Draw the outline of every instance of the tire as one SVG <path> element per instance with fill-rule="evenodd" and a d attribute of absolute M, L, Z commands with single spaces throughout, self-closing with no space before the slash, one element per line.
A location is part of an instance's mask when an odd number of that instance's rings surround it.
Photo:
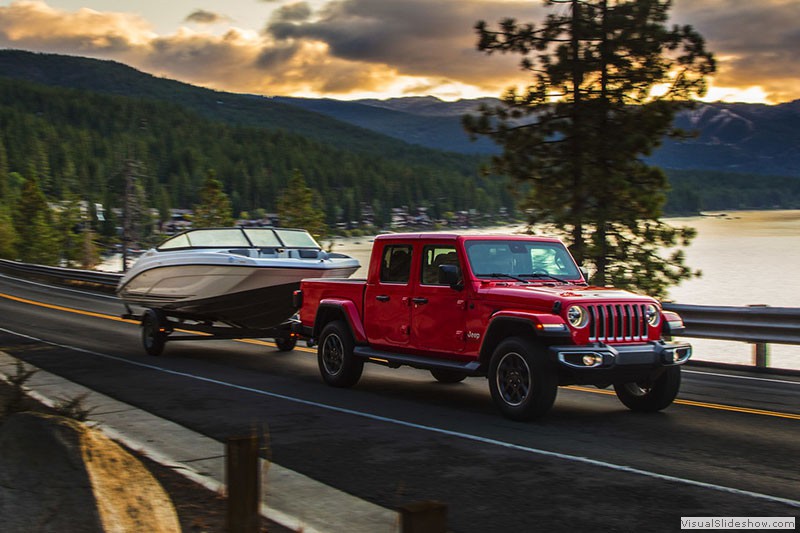
<path fill-rule="evenodd" d="M 142 343 L 146 353 L 152 356 L 160 356 L 163 352 L 169 332 L 167 328 L 167 320 L 164 314 L 159 310 L 149 309 L 145 311 L 142 321 L 141 330 Z"/>
<path fill-rule="evenodd" d="M 491 359 L 488 373 L 491 396 L 503 415 L 512 420 L 527 421 L 543 416 L 550 410 L 556 398 L 558 386 L 557 374 L 545 358 L 542 347 L 530 340 L 518 337 L 512 337 L 502 342 L 494 351 Z"/>
<path fill-rule="evenodd" d="M 620 401 L 631 410 L 639 412 L 654 412 L 662 410 L 672 404 L 680 388 L 681 378 L 681 366 L 672 366 L 666 368 L 655 380 L 644 382 L 634 382 L 613 384 L 615 391 Z"/>
<path fill-rule="evenodd" d="M 467 377 L 466 374 L 457 370 L 443 369 L 431 369 L 430 371 L 432 375 L 438 382 L 443 383 L 457 383 L 463 381 Z"/>
<path fill-rule="evenodd" d="M 296 336 L 289 335 L 279 337 L 275 337 L 274 341 L 278 350 L 278 351 L 285 352 L 291 351 L 295 348 L 297 340 Z"/>
<path fill-rule="evenodd" d="M 354 342 L 348 326 L 342 321 L 335 321 L 326 325 L 323 329 L 319 339 L 318 350 L 318 364 L 323 380 L 328 384 L 335 387 L 346 388 L 355 385 L 360 378 L 363 371 L 364 361 L 353 354 Z"/>

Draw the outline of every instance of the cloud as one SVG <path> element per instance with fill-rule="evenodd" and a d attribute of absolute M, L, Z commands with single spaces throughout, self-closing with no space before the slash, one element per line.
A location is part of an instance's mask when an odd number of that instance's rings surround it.
<path fill-rule="evenodd" d="M 265 31 L 279 41 L 305 41 L 325 43 L 334 57 L 351 61 L 375 64 L 390 65 L 403 75 L 445 78 L 465 83 L 497 87 L 497 77 L 508 78 L 517 74 L 518 58 L 498 56 L 489 59 L 475 50 L 476 37 L 472 28 L 477 20 L 484 19 L 494 22 L 509 16 L 525 20 L 541 18 L 541 8 L 533 2 L 506 1 L 420 0 L 386 1 L 382 0 L 339 0 L 327 3 L 314 19 L 298 22 L 280 19 L 270 21 Z"/>
<path fill-rule="evenodd" d="M 224 15 L 201 9 L 197 9 L 186 17 L 185 21 L 204 25 L 222 23 L 231 22 L 230 18 Z"/>
<path fill-rule="evenodd" d="M 311 8 L 307 2 L 298 2 L 283 6 L 277 9 L 271 19 L 276 22 L 300 22 L 309 19 L 312 13 Z"/>
<path fill-rule="evenodd" d="M 445 97 L 486 94 L 498 95 L 510 85 L 525 85 L 531 78 L 519 69 L 520 55 L 484 54 L 476 51 L 475 21 L 484 20 L 493 25 L 507 17 L 538 24 L 549 11 L 535 0 L 331 0 L 283 1 L 259 0 L 276 6 L 261 32 L 236 27 L 226 16 L 198 8 L 185 19 L 193 24 L 159 36 L 148 21 L 132 13 L 100 12 L 84 8 L 76 11 L 57 10 L 41 0 L 18 0 L 0 8 L 0 47 L 113 59 L 151 73 L 217 89 L 267 94 L 323 95 L 327 96 L 413 94 L 423 91 Z M 795 54 L 800 47 L 800 3 L 795 0 L 765 0 L 755 3 L 732 0 L 676 1 L 673 16 L 676 22 L 693 24 L 705 37 L 720 61 L 715 86 L 733 91 L 759 87 L 775 102 L 800 97 Z"/>
<path fill-rule="evenodd" d="M 707 0 L 703 2 L 676 2 L 675 20 L 693 25 L 706 39 L 708 48 L 717 55 L 718 69 L 714 82 L 717 86 L 744 88 L 760 86 L 772 102 L 779 102 L 799 98 L 798 85 L 800 70 L 797 65 L 797 52 L 800 48 L 800 3 L 795 0 L 761 0 L 757 2 L 743 2 L 739 0 Z"/>
<path fill-rule="evenodd" d="M 150 24 L 139 16 L 126 13 L 101 13 L 84 7 L 73 13 L 66 13 L 52 8 L 43 2 L 35 0 L 24 0 L 11 3 L 8 7 L 0 7 L 0 46 L 22 48 L 38 51 L 68 51 L 73 53 L 100 54 L 104 53 L 111 54 L 123 52 L 135 46 L 141 46 L 156 37 Z"/>

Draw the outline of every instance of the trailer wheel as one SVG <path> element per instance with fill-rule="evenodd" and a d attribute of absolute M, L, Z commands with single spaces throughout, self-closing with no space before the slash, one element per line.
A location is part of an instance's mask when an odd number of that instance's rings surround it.
<path fill-rule="evenodd" d="M 279 351 L 284 352 L 292 351 L 296 347 L 297 338 L 290 334 L 288 335 L 280 336 L 275 338 L 274 341 Z"/>
<path fill-rule="evenodd" d="M 355 385 L 358 381 L 363 371 L 364 361 L 356 356 L 353 351 L 354 347 L 354 341 L 347 325 L 341 321 L 334 321 L 324 327 L 320 336 L 318 348 L 318 364 L 323 380 L 331 386 L 345 388 Z"/>
<path fill-rule="evenodd" d="M 619 400 L 631 410 L 641 412 L 654 412 L 662 410 L 672 404 L 680 388 L 681 380 L 681 366 L 666 367 L 660 376 L 653 380 L 645 382 L 614 383 L 614 388 Z"/>
<path fill-rule="evenodd" d="M 169 332 L 167 328 L 167 319 L 161 310 L 147 309 L 144 314 L 141 326 L 142 342 L 146 353 L 153 356 L 157 356 L 161 355 L 164 349 Z"/>

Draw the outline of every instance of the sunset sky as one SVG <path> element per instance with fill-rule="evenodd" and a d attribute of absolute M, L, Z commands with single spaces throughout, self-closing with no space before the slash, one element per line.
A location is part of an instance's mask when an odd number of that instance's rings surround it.
<path fill-rule="evenodd" d="M 511 85 L 524 86 L 528 77 L 518 69 L 519 56 L 487 56 L 475 50 L 474 22 L 481 19 L 494 23 L 506 17 L 538 23 L 546 12 L 540 0 L 157 0 L 0 0 L 0 47 L 116 60 L 149 73 L 219 90 L 267 95 L 318 96 L 344 98 L 434 95 L 446 100 L 498 95 Z M 800 98 L 800 0 L 674 0 L 671 22 L 692 25 L 703 35 L 718 61 L 718 71 L 706 100 L 780 103 Z"/>

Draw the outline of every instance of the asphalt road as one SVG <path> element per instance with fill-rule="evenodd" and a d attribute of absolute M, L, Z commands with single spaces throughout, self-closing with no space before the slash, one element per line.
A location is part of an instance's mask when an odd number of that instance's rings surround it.
<path fill-rule="evenodd" d="M 593 530 L 598 531 L 678 531 L 681 516 L 800 516 L 800 378 L 795 377 L 685 368 L 678 402 L 659 414 L 630 413 L 610 392 L 587 388 L 561 388 L 553 410 L 543 421 L 522 424 L 503 419 L 492 405 L 485 379 L 475 377 L 454 385 L 439 384 L 425 371 L 368 365 L 358 386 L 347 390 L 329 388 L 321 382 L 314 351 L 303 347 L 284 354 L 262 341 L 169 342 L 162 357 L 147 356 L 141 347 L 138 324 L 118 320 L 123 306 L 114 298 L 19 281 L 0 275 L 0 349 L 37 366 L 220 440 L 258 428 L 268 429 L 272 461 L 387 508 L 418 500 L 438 500 L 448 504 L 448 523 L 454 532 Z"/>

